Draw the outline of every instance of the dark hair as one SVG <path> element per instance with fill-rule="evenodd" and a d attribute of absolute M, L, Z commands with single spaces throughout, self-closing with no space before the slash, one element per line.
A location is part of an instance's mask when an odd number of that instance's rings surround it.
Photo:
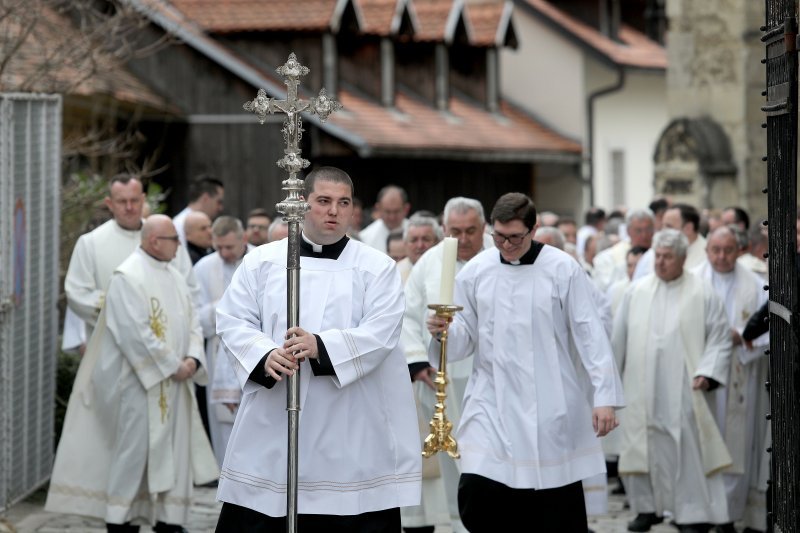
<path fill-rule="evenodd" d="M 389 247 L 390 243 L 395 240 L 399 241 L 404 242 L 403 234 L 402 233 L 398 233 L 394 232 L 396 233 L 390 233 L 387 237 L 386 241 L 387 251 Z"/>
<path fill-rule="evenodd" d="M 631 248 L 630 248 L 626 254 L 626 256 L 631 255 L 639 255 L 643 254 L 647 252 L 648 248 L 641 246 L 635 246 Z"/>
<path fill-rule="evenodd" d="M 304 195 L 307 200 L 314 189 L 315 181 L 327 181 L 335 183 L 342 183 L 350 187 L 352 197 L 354 193 L 353 183 L 349 175 L 344 171 L 335 167 L 329 166 L 323 166 L 314 170 L 307 175 L 304 180 Z"/>
<path fill-rule="evenodd" d="M 734 212 L 735 217 L 734 218 L 735 222 L 743 224 L 746 232 L 750 227 L 750 220 L 749 216 L 745 210 L 740 207 L 736 206 L 729 206 L 722 211 L 730 210 Z"/>
<path fill-rule="evenodd" d="M 535 206 L 531 198 L 524 194 L 513 192 L 504 194 L 498 199 L 493 208 L 491 214 L 491 222 L 509 223 L 513 220 L 520 220 L 531 231 L 536 224 L 537 214 Z"/>
<path fill-rule="evenodd" d="M 121 183 L 119 184 L 126 185 L 132 181 L 138 181 L 142 187 L 144 192 L 144 184 L 138 176 L 130 174 L 117 174 L 110 179 L 108 185 L 108 193 L 110 196 L 112 186 L 116 183 Z"/>
<path fill-rule="evenodd" d="M 657 198 L 652 200 L 648 206 L 651 211 L 656 215 L 664 212 L 668 209 L 669 205 L 668 201 L 664 198 Z"/>
<path fill-rule="evenodd" d="M 270 221 L 274 219 L 267 210 L 263 208 L 255 208 L 248 213 L 248 219 L 252 217 L 263 217 L 268 218 Z"/>
<path fill-rule="evenodd" d="M 593 226 L 602 221 L 606 219 L 606 215 L 605 211 L 601 208 L 595 207 L 590 207 L 587 211 L 585 215 L 585 224 Z"/>
<path fill-rule="evenodd" d="M 678 203 L 670 207 L 670 209 L 678 209 L 680 213 L 682 224 L 690 223 L 693 225 L 695 233 L 699 230 L 700 220 L 700 215 L 698 211 L 695 207 L 688 204 Z"/>
<path fill-rule="evenodd" d="M 216 197 L 218 193 L 218 188 L 224 188 L 223 183 L 218 179 L 209 175 L 200 175 L 189 185 L 188 194 L 189 203 L 197 201 L 203 194 L 207 194 L 211 197 Z"/>

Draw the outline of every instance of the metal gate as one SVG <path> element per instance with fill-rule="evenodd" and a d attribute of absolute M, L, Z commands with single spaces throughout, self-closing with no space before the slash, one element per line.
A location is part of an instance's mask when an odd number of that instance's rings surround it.
<path fill-rule="evenodd" d="M 59 273 L 58 268 L 61 118 L 61 98 L 57 96 L 20 94 L 0 94 L 0 511 L 26 496 L 46 481 L 51 472 L 54 444 L 54 402 L 58 325 L 57 306 Z"/>
<path fill-rule="evenodd" d="M 768 196 L 770 307 L 770 391 L 772 434 L 772 475 L 769 522 L 776 532 L 800 532 L 800 386 L 798 332 L 798 261 L 796 231 L 797 205 L 797 141 L 798 116 L 797 0 L 766 0 L 766 22 L 762 39 L 766 47 L 767 104 L 762 108 L 767 117 L 767 191 Z"/>

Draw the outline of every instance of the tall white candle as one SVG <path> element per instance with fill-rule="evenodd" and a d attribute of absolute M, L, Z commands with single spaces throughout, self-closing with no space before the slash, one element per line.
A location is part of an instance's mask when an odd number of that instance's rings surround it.
<path fill-rule="evenodd" d="M 443 251 L 439 304 L 446 305 L 453 305 L 453 294 L 457 251 L 458 239 L 451 237 L 445 237 L 443 244 Z"/>

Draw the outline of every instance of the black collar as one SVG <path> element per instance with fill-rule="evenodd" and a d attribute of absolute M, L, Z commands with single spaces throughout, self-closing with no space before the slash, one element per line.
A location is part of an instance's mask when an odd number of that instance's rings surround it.
<path fill-rule="evenodd" d="M 313 245 L 301 236 L 300 245 L 300 257 L 310 257 L 336 260 L 340 255 L 346 246 L 349 239 L 347 236 L 343 236 L 340 240 L 335 243 L 328 245 L 322 245 L 319 252 L 315 251 L 314 247 L 319 245 Z"/>
<path fill-rule="evenodd" d="M 519 260 L 519 262 L 511 263 L 503 258 L 502 254 L 499 254 L 501 263 L 514 266 L 523 265 L 533 265 L 544 246 L 544 244 L 532 240 L 530 248 Z"/>

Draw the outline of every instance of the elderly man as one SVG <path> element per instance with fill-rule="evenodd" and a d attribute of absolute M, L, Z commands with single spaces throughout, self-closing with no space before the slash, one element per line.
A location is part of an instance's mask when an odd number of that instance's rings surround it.
<path fill-rule="evenodd" d="M 227 216 L 220 216 L 214 223 L 212 228 L 214 252 L 200 260 L 194 267 L 201 294 L 199 305 L 199 319 L 206 342 L 206 356 L 209 373 L 210 391 L 207 395 L 208 402 L 207 406 L 211 441 L 219 465 L 222 465 L 227 444 L 233 425 L 235 413 L 241 398 L 241 390 L 236 380 L 229 356 L 222 346 L 216 333 L 216 307 L 246 253 L 252 246 L 248 245 L 247 238 L 241 223 L 238 219 Z"/>
<path fill-rule="evenodd" d="M 104 203 L 111 213 L 113 218 L 90 232 L 81 236 L 77 241 L 71 257 L 64 283 L 68 305 L 78 317 L 86 323 L 88 340 L 105 300 L 107 287 L 113 272 L 138 246 L 141 240 L 142 214 L 145 198 L 141 181 L 136 177 L 121 175 L 113 178 L 109 184 L 109 192 Z M 172 265 L 184 275 L 194 297 L 197 297 L 197 288 L 190 259 L 184 247 L 179 247 Z"/>
<path fill-rule="evenodd" d="M 512 531 L 535 518 L 537 528 L 543 531 L 587 531 L 587 524 L 581 480 L 606 472 L 599 439 L 617 426 L 615 408 L 623 406 L 622 390 L 608 339 L 592 302 L 591 283 L 578 263 L 566 253 L 532 240 L 537 214 L 531 199 L 522 193 L 508 193 L 499 198 L 492 212 L 493 239 L 497 248 L 479 253 L 457 274 L 454 303 L 465 308 L 449 323 L 433 314 L 427 320 L 427 327 L 434 336 L 429 346 L 429 359 L 438 361 L 440 333 L 449 326 L 448 357 L 456 360 L 475 351 L 473 370 L 469 380 L 457 435 L 462 460 L 458 500 L 462 521 L 469 531 Z M 577 373 L 580 366 L 587 374 L 592 387 L 590 401 Z"/>
<path fill-rule="evenodd" d="M 288 223 L 281 217 L 277 217 L 270 225 L 267 234 L 268 238 L 268 242 L 272 242 L 276 241 L 281 240 L 288 237 Z"/>
<path fill-rule="evenodd" d="M 271 242 L 246 255 L 217 307 L 217 331 L 225 347 L 233 356 L 235 373 L 242 390 L 242 400 L 227 449 L 217 497 L 224 502 L 216 531 L 283 531 L 286 527 L 287 450 L 283 436 L 287 434 L 286 376 L 299 372 L 302 416 L 299 421 L 298 530 L 348 533 L 352 531 L 399 531 L 400 507 L 419 503 L 421 464 L 415 409 L 403 353 L 398 345 L 404 306 L 402 286 L 393 261 L 388 256 L 346 236 L 352 213 L 353 185 L 348 173 L 333 167 L 319 167 L 305 176 L 305 197 L 310 206 L 303 225 L 300 255 L 300 327 L 287 328 L 287 240 Z"/>
<path fill-rule="evenodd" d="M 620 280 L 627 278 L 626 269 L 626 262 L 627 252 L 634 247 L 640 247 L 646 250 L 650 248 L 654 231 L 655 218 L 653 214 L 648 208 L 643 209 L 633 209 L 628 212 L 625 219 L 628 238 L 620 241 L 609 248 L 598 253 L 594 259 L 592 278 L 600 291 L 605 292 L 611 285 Z"/>
<path fill-rule="evenodd" d="M 433 381 L 436 371 L 428 362 L 427 347 L 430 337 L 425 324 L 425 318 L 429 311 L 426 305 L 438 302 L 441 279 L 443 244 L 439 243 L 424 254 L 413 267 L 405 286 L 406 306 L 401 339 L 411 374 L 423 431 L 422 439 L 427 436 L 429 422 L 433 415 L 433 409 L 436 401 Z M 454 461 L 446 454 L 441 453 L 426 460 L 426 477 L 423 481 L 423 500 L 420 506 L 403 509 L 403 524 L 406 529 L 417 528 L 431 528 L 437 525 L 448 525 L 452 522 L 457 532 L 461 526 L 458 516 L 457 493 L 459 471 Z M 444 209 L 444 234 L 458 239 L 456 270 L 460 270 L 464 265 L 482 250 L 493 247 L 491 240 L 487 243 L 484 238 L 484 211 L 480 202 L 472 198 L 454 197 L 447 202 Z M 448 418 L 457 426 L 462 399 L 472 365 L 471 353 L 461 362 L 448 364 Z"/>
<path fill-rule="evenodd" d="M 709 407 L 709 391 L 728 382 L 731 345 L 730 329 L 723 305 L 710 285 L 684 268 L 688 244 L 684 234 L 674 229 L 665 229 L 654 236 L 655 272 L 636 283 L 626 292 L 615 319 L 612 342 L 622 373 L 628 406 L 623 417 L 619 473 L 623 478 L 631 509 L 638 515 L 628 526 L 629 531 L 648 531 L 652 525 L 662 521 L 665 510 L 671 512 L 682 531 L 707 532 L 712 523 L 726 523 L 729 515 L 721 470 L 731 465 L 731 458 Z"/>
<path fill-rule="evenodd" d="M 265 244 L 269 241 L 268 233 L 272 220 L 268 212 L 262 208 L 256 208 L 249 212 L 247 219 L 246 233 L 249 244 L 255 246 L 259 246 Z"/>
<path fill-rule="evenodd" d="M 224 204 L 224 185 L 220 180 L 214 177 L 205 175 L 201 175 L 194 180 L 190 185 L 188 194 L 189 200 L 188 205 L 174 217 L 173 221 L 176 228 L 182 244 L 186 245 L 186 239 L 184 227 L 186 217 L 190 212 L 197 211 L 203 211 L 212 221 L 222 212 Z"/>
<path fill-rule="evenodd" d="M 427 216 L 414 214 L 409 220 L 409 222 L 404 232 L 403 239 L 407 256 L 402 260 L 398 262 L 397 267 L 400 273 L 403 284 L 405 284 L 413 267 L 427 250 L 436 245 L 443 237 L 442 231 L 435 218 Z"/>
<path fill-rule="evenodd" d="M 675 204 L 666 210 L 662 220 L 663 228 L 679 230 L 686 236 L 688 244 L 685 259 L 685 269 L 691 269 L 705 261 L 706 239 L 699 233 L 700 221 L 700 215 L 696 208 L 687 204 Z M 652 273 L 654 269 L 655 252 L 651 249 L 644 254 L 637 265 L 634 275 L 634 281 L 638 279 Z"/>
<path fill-rule="evenodd" d="M 153 215 L 146 220 L 141 231 L 141 245 L 116 269 L 108 287 L 108 295 L 74 384 L 57 453 L 46 505 L 48 511 L 91 516 L 105 520 L 109 532 L 136 532 L 142 523 L 154 524 L 156 533 L 180 532 L 188 519 L 193 485 L 214 480 L 218 471 L 198 413 L 192 381 L 203 383 L 207 378 L 201 331 L 184 276 L 169 265 L 180 245 L 174 226 L 165 215 Z"/>
<path fill-rule="evenodd" d="M 387 239 L 391 233 L 402 234 L 407 224 L 406 216 L 408 215 L 410 208 L 407 195 L 404 189 L 393 185 L 389 185 L 381 189 L 378 194 L 376 203 L 374 208 L 378 216 L 376 220 L 359 232 L 359 239 L 364 243 L 387 254 Z"/>
<path fill-rule="evenodd" d="M 732 523 L 742 519 L 747 502 L 749 483 L 756 466 L 754 461 L 760 460 L 760 454 L 753 452 L 764 448 L 762 435 L 756 435 L 757 405 L 766 405 L 766 390 L 763 385 L 767 378 L 769 364 L 768 357 L 764 356 L 765 338 L 746 348 L 741 336 L 750 316 L 757 312 L 767 299 L 767 294 L 762 288 L 763 284 L 755 274 L 737 263 L 739 247 L 732 226 L 721 226 L 707 237 L 707 261 L 694 269 L 694 273 L 711 284 L 719 298 L 723 301 L 730 329 L 730 342 L 733 351 L 727 388 L 717 391 L 716 416 L 719 426 L 732 457 L 733 464 L 724 474 L 727 493 L 730 522 L 720 527 L 725 532 L 736 532 Z"/>
<path fill-rule="evenodd" d="M 186 247 L 193 265 L 197 263 L 199 260 L 212 252 L 212 234 L 211 227 L 212 223 L 208 215 L 201 211 L 191 211 L 185 218 L 185 222 L 184 227 L 186 239 Z"/>

